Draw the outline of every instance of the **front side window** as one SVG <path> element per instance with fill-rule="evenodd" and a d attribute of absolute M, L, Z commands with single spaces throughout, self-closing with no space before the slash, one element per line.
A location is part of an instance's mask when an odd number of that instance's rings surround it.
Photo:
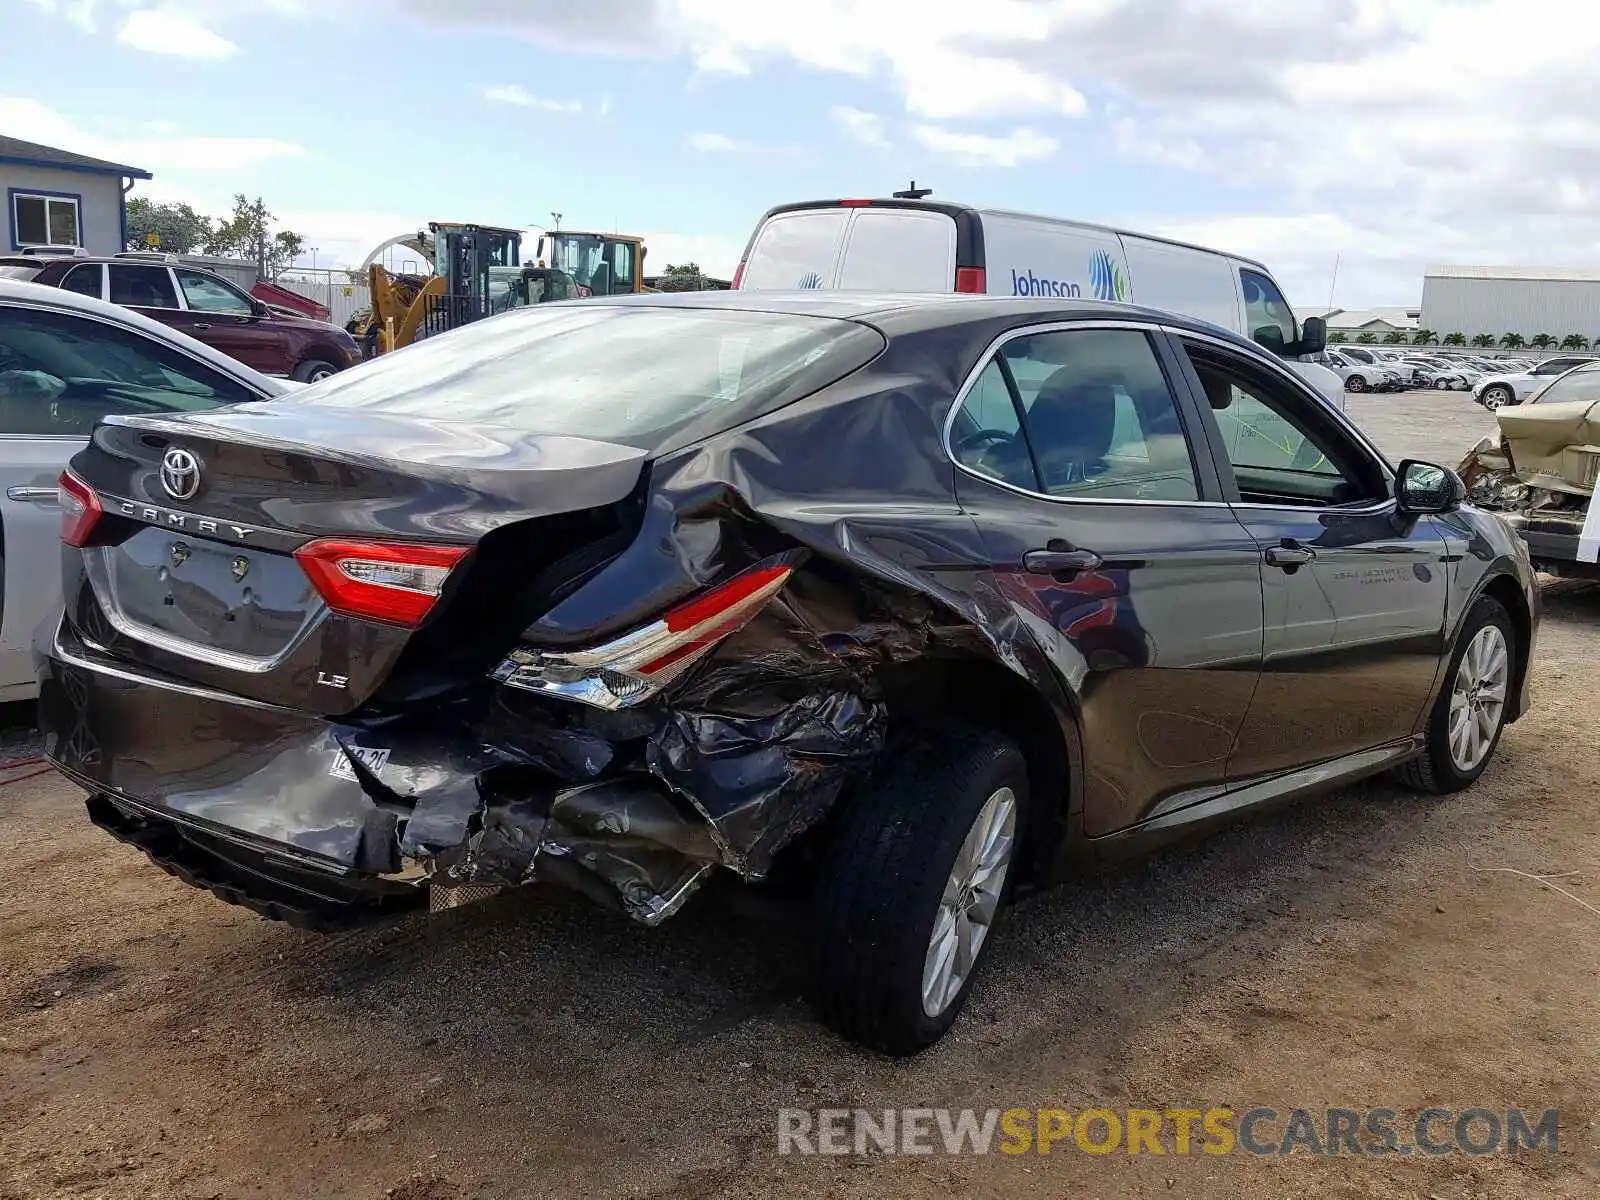
<path fill-rule="evenodd" d="M 1592 403 L 1600 400 L 1600 363 L 1578 367 L 1553 381 L 1534 397 L 1531 403 L 1558 403 L 1572 401 L 1582 401 Z"/>
<path fill-rule="evenodd" d="M 111 264 L 109 268 L 109 298 L 111 303 L 132 307 L 175 309 L 179 307 L 170 272 L 164 267 Z"/>
<path fill-rule="evenodd" d="M 98 419 L 104 415 L 194 411 L 261 398 L 257 393 L 179 352 L 137 332 L 70 313 L 0 306 L 0 436 L 46 436 L 87 435 Z"/>
<path fill-rule="evenodd" d="M 75 247 L 82 245 L 79 201 L 73 197 L 17 192 L 12 194 L 12 228 L 14 241 L 21 246 L 52 246 Z"/>
<path fill-rule="evenodd" d="M 195 271 L 179 269 L 176 273 L 188 307 L 192 310 L 199 311 L 251 315 L 254 309 L 247 299 L 218 279 Z"/>
<path fill-rule="evenodd" d="M 1276 352 L 1297 343 L 1300 337 L 1293 313 L 1275 282 L 1264 274 L 1248 269 L 1241 269 L 1240 274 L 1246 306 L 1246 332 L 1251 339 Z"/>
<path fill-rule="evenodd" d="M 1194 500 L 1200 495 L 1188 442 L 1169 386 L 1154 347 L 1142 331 L 1120 329 L 1089 329 L 1035 334 L 1007 341 L 968 393 L 952 425 L 952 449 L 960 462 L 978 472 L 1046 495 L 1095 499 Z M 1003 397 L 1010 400 L 1013 411 L 1008 419 Z"/>
<path fill-rule="evenodd" d="M 1300 507 L 1323 507 L 1375 501 L 1388 495 L 1382 467 L 1341 429 L 1320 403 L 1304 395 L 1259 365 L 1204 344 L 1184 343 L 1216 422 L 1224 454 L 1231 464 L 1242 501 Z"/>

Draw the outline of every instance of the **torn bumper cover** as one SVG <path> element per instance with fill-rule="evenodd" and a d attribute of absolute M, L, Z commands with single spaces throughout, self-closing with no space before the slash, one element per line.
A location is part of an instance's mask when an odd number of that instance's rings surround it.
<path fill-rule="evenodd" d="M 822 818 L 849 780 L 867 770 L 884 742 L 885 709 L 861 663 L 926 643 L 926 631 L 875 614 L 851 636 L 822 638 L 797 597 L 784 596 L 729 638 L 662 700 L 614 712 L 486 682 L 469 696 L 398 717 L 342 721 L 245 700 L 110 660 L 63 625 L 43 636 L 41 694 L 49 757 L 88 791 L 94 821 L 142 849 L 169 871 L 267 915 L 318 926 L 359 919 L 431 884 L 435 903 L 539 879 L 574 887 L 651 925 L 674 913 L 715 866 L 760 880 L 781 848 Z"/>
<path fill-rule="evenodd" d="M 1600 520 L 1591 501 L 1600 471 L 1600 404 L 1581 401 L 1510 407 L 1496 411 L 1500 435 L 1483 439 L 1470 451 L 1458 468 L 1474 505 L 1500 512 L 1527 544 L 1537 567 L 1553 574 L 1600 575 Z"/>

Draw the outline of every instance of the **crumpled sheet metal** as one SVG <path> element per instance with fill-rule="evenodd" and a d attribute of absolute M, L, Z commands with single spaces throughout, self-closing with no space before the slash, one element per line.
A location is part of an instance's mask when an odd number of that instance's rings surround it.
<path fill-rule="evenodd" d="M 1473 502 L 1489 508 L 1509 511 L 1536 507 L 1541 497 L 1551 492 L 1584 499 L 1593 495 L 1596 465 L 1600 460 L 1600 402 L 1578 401 L 1502 408 L 1496 412 L 1500 435 L 1483 439 L 1469 452 L 1458 468 Z"/>

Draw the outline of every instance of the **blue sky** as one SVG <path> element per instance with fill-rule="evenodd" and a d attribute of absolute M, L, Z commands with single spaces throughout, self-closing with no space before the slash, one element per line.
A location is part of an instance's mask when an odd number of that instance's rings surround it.
<path fill-rule="evenodd" d="M 1591 66 L 1600 35 L 1582 29 L 1557 48 L 1536 12 L 1547 0 L 1311 0 L 1291 6 L 1242 0 L 584 0 L 367 0 L 361 5 L 299 0 L 0 0 L 7 42 L 53 52 L 10 56 L 0 87 L 0 132 L 132 163 L 156 174 L 142 192 L 220 213 L 235 190 L 260 195 L 319 251 L 319 264 L 358 262 L 372 245 L 433 218 L 540 228 L 559 210 L 565 225 L 644 233 L 654 267 L 693 256 L 708 270 L 728 273 L 758 215 L 771 204 L 810 196 L 884 193 L 915 178 L 943 197 L 1105 221 L 1182 236 L 1265 258 L 1302 308 L 1324 304 L 1338 255 L 1340 304 L 1415 303 L 1425 262 L 1589 262 L 1600 258 L 1599 126 Z M 1466 55 L 1498 78 L 1451 71 L 1437 69 Z M 1481 54 L 1489 34 L 1506 54 Z"/>

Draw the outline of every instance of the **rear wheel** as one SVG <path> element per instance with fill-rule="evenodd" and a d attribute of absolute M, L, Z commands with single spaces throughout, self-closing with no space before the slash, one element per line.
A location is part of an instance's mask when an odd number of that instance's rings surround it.
<path fill-rule="evenodd" d="M 1459 632 L 1444 686 L 1426 725 L 1423 754 L 1397 770 L 1399 781 L 1415 790 L 1444 795 L 1467 787 L 1483 773 L 1497 748 L 1516 676 L 1516 645 L 1511 620 L 1503 605 L 1491 597 L 1479 598 Z"/>
<path fill-rule="evenodd" d="M 910 1055 L 937 1041 L 956 1020 L 990 945 L 990 934 L 1008 898 L 1017 848 L 1027 818 L 1028 780 L 1023 756 L 1009 738 L 961 726 L 922 734 L 888 750 L 877 776 L 841 811 L 824 857 L 818 885 L 815 954 L 810 1001 L 820 1020 L 847 1039 L 893 1055 Z"/>
<path fill-rule="evenodd" d="M 304 383 L 314 383 L 337 373 L 338 369 L 334 364 L 322 360 L 308 359 L 295 368 L 292 377 L 297 381 Z"/>
<path fill-rule="evenodd" d="M 1367 391 L 1367 380 L 1361 375 L 1357 374 L 1353 374 L 1346 379 L 1345 386 L 1347 390 L 1353 393 L 1359 393 Z"/>

